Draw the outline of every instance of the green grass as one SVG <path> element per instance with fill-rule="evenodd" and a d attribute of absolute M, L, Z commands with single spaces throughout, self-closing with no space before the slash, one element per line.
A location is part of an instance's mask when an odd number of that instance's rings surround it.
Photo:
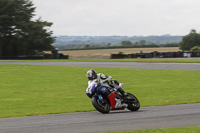
<path fill-rule="evenodd" d="M 159 58 L 155 59 L 157 58 L 152 58 L 150 59 L 108 59 L 108 61 L 113 62 L 143 62 L 158 63 L 200 63 L 200 59 L 194 59 L 196 58 L 191 59 L 193 58 L 187 59 L 180 59 L 182 58 L 178 59 L 172 59 L 174 58 L 170 59 L 164 59 L 160 58 L 162 59 Z"/>
<path fill-rule="evenodd" d="M 70 60 L 73 61 L 83 61 L 98 62 L 142 62 L 157 63 L 200 63 L 200 59 L 194 59 L 196 58 L 190 59 L 162 59 L 156 58 L 158 59 L 154 58 L 150 58 L 152 59 L 107 59 L 91 60 Z"/>
<path fill-rule="evenodd" d="M 0 65 L 0 118 L 11 117 L 38 115 L 72 112 L 88 111 L 95 110 L 91 103 L 91 100 L 86 96 L 85 91 L 87 84 L 86 72 L 90 67 L 75 67 L 53 66 L 43 66 L 21 65 Z M 138 69 L 116 68 L 95 68 L 96 71 L 110 75 L 119 81 L 125 83 L 124 90 L 135 94 L 139 99 L 141 103 L 141 106 L 149 106 L 164 105 L 188 103 L 195 103 L 200 102 L 200 96 L 199 98 L 200 91 L 199 87 L 200 71 L 169 70 L 160 70 Z"/>
<path fill-rule="evenodd" d="M 101 59 L 91 60 L 87 59 L 89 60 L 81 59 L 56 59 L 40 60 L 0 60 L 0 62 L 4 62 L 13 61 L 11 62 L 18 61 L 81 61 L 96 62 L 144 62 L 157 63 L 155 62 L 160 63 L 200 63 L 200 59 L 194 58 L 184 58 L 176 59 L 178 58 L 172 59 L 174 58 L 170 59 L 156 58 L 153 58 L 149 59 Z"/>
<path fill-rule="evenodd" d="M 200 126 L 195 126 L 193 127 L 188 127 L 172 128 L 168 128 L 152 129 L 141 130 L 131 131 L 115 132 L 116 133 L 200 133 Z"/>

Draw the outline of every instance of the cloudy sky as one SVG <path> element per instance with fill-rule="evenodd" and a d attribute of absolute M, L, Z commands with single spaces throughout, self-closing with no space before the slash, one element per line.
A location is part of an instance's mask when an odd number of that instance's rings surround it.
<path fill-rule="evenodd" d="M 196 29 L 199 33 L 200 29 L 200 0 L 32 0 L 36 9 L 36 18 L 42 17 L 41 18 L 46 21 L 53 22 L 53 26 L 51 28 L 55 35 L 77 35 L 102 36 L 119 35 L 126 36 L 145 35 L 143 36 L 152 35 L 161 35 L 165 34 L 178 35 L 184 35 L 189 34 L 191 29 Z"/>

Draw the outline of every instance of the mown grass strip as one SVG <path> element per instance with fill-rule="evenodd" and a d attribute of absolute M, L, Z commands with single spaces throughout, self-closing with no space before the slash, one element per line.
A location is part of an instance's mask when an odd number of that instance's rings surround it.
<path fill-rule="evenodd" d="M 200 133 L 200 126 L 194 126 L 192 127 L 186 127 L 172 128 L 168 128 L 152 129 L 148 129 L 142 130 L 130 131 L 114 132 L 111 133 Z"/>
<path fill-rule="evenodd" d="M 87 84 L 86 71 L 92 67 L 75 67 L 53 66 L 44 66 L 22 65 L 0 65 L 0 118 L 11 117 L 35 115 L 39 115 L 72 112 L 89 111 L 94 110 L 90 99 L 86 96 L 85 91 Z M 200 96 L 199 98 L 200 91 L 199 87 L 200 71 L 167 70 L 134 69 L 120 68 L 95 68 L 96 71 L 109 75 L 121 82 L 125 83 L 124 90 L 135 94 L 141 102 L 141 106 L 147 106 L 168 105 L 172 104 L 195 103 L 200 102 Z"/>
<path fill-rule="evenodd" d="M 83 59 L 56 59 L 40 60 L 0 60 L 0 62 L 11 62 L 28 61 L 76 61 L 93 62 L 141 62 L 158 63 L 200 63 L 200 58 L 184 58 L 176 59 L 178 58 L 172 59 L 174 58 L 170 59 L 157 58 L 152 58 L 150 59 L 87 59 L 89 60 Z"/>

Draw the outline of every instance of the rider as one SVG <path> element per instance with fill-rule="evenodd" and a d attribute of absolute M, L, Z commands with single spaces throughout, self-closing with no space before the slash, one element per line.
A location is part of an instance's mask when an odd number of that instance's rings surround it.
<path fill-rule="evenodd" d="M 125 93 L 123 89 L 122 89 L 124 85 L 124 83 L 119 83 L 115 80 L 114 79 L 113 81 L 111 76 L 107 76 L 101 73 L 97 74 L 95 70 L 91 69 L 92 70 L 88 70 L 86 75 L 89 80 L 88 83 L 88 89 L 87 87 L 86 92 L 87 96 L 91 98 L 93 94 L 92 95 L 91 88 L 92 87 L 90 87 L 92 83 L 94 83 L 96 80 L 100 82 L 101 85 L 106 84 L 118 90 L 122 95 L 122 96 L 126 96 L 128 94 L 126 93 Z M 122 103 L 121 105 L 121 100 L 117 99 L 115 99 L 116 101 L 116 105 L 114 106 L 121 107 L 124 105 Z"/>

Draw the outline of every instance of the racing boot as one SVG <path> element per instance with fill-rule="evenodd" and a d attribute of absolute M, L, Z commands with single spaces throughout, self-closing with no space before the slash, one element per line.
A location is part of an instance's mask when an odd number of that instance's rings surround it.
<path fill-rule="evenodd" d="M 125 108 L 129 106 L 127 105 L 129 104 L 121 103 L 121 100 L 117 98 L 115 98 L 116 104 L 115 103 L 115 108 L 123 108 L 121 107 Z"/>
<path fill-rule="evenodd" d="M 121 108 L 121 100 L 116 98 L 115 97 L 116 105 L 115 103 L 115 108 Z"/>

